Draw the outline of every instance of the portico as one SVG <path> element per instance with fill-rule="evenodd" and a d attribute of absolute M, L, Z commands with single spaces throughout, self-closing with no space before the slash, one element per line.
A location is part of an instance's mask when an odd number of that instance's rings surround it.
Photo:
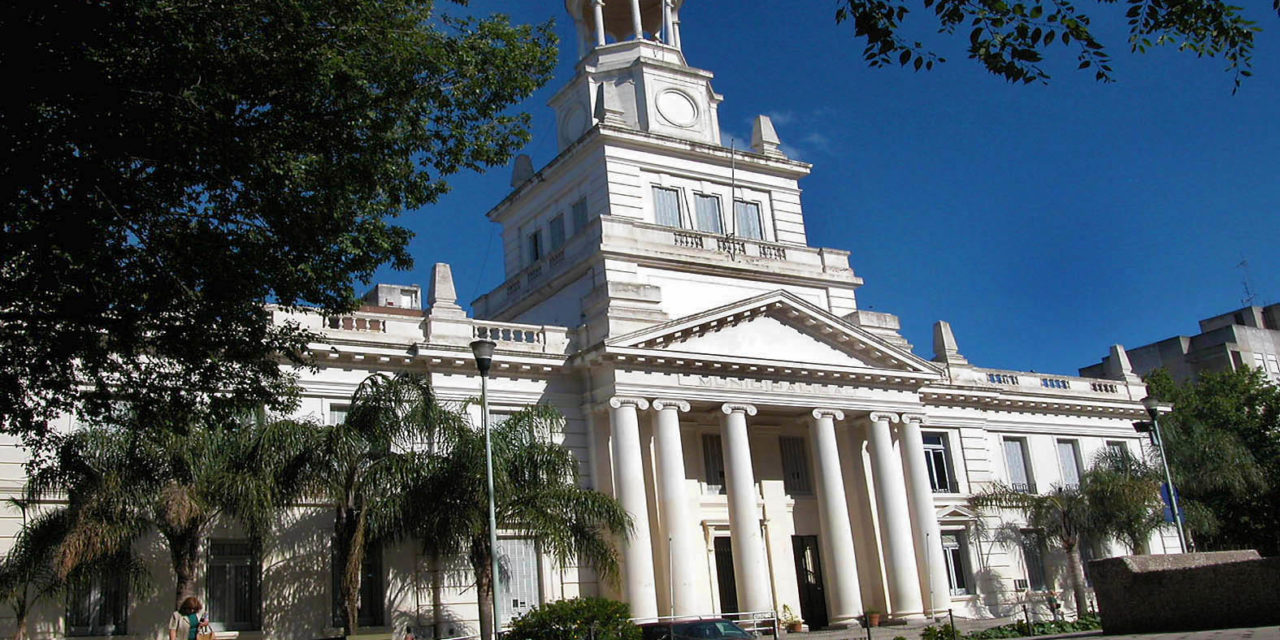
<path fill-rule="evenodd" d="M 624 547 L 625 596 L 638 617 L 775 610 L 784 604 L 830 626 L 853 625 L 867 608 L 885 606 L 892 617 L 912 618 L 937 609 L 949 590 L 930 588 L 929 581 L 927 536 L 937 543 L 939 531 L 920 432 L 924 419 L 917 390 L 940 376 L 935 366 L 859 328 L 841 323 L 821 322 L 821 311 L 785 292 L 776 292 L 608 340 L 589 360 L 601 402 L 601 435 L 611 444 L 613 489 L 641 530 Z M 867 443 L 865 453 L 841 456 L 841 437 Z M 765 357 L 780 348 L 790 357 L 786 362 Z M 925 602 L 929 593 L 942 596 L 937 603 Z"/>
<path fill-rule="evenodd" d="M 917 536 L 911 513 L 935 512 L 931 492 L 923 509 L 916 508 L 905 486 L 906 472 L 897 448 L 906 446 L 915 415 L 824 407 L 800 411 L 796 407 L 686 399 L 615 397 L 608 402 L 624 407 L 611 413 L 609 429 L 616 462 L 613 480 L 616 496 L 651 496 L 652 503 L 624 502 L 639 528 L 648 526 L 624 545 L 626 597 L 637 617 L 767 611 L 787 605 L 798 612 L 804 608 L 805 574 L 796 557 L 801 538 L 816 537 L 821 579 L 815 586 L 824 593 L 827 625 L 850 626 L 865 612 L 864 590 L 886 592 L 890 616 L 916 618 L 923 613 L 922 584 L 916 561 Z M 870 442 L 869 459 L 841 459 L 838 440 L 843 431 Z M 623 465 L 652 446 L 653 473 Z M 796 469 L 787 440 L 803 440 L 803 472 Z M 861 562 L 854 542 L 862 536 L 879 557 Z M 847 487 L 862 494 L 856 504 L 871 505 L 875 512 L 850 508 Z M 630 438 L 634 418 L 650 425 L 641 438 Z M 731 560 L 720 557 L 727 545 L 706 542 L 726 536 Z M 656 589 L 642 590 L 638 585 L 657 576 Z M 732 588 L 733 603 L 725 602 L 725 588 Z M 895 567 L 882 579 L 877 568 Z M 666 537 L 666 545 L 650 543 L 658 536 Z M 860 572 L 863 562 L 877 571 Z M 732 577 L 718 575 L 731 565 Z M 656 478 L 655 486 L 645 486 L 648 477 Z"/>

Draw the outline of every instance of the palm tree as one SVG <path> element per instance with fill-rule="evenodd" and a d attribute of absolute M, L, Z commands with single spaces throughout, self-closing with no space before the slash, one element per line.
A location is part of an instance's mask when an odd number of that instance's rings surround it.
<path fill-rule="evenodd" d="M 334 564 L 341 569 L 337 596 L 343 629 L 349 634 L 357 634 L 361 570 L 366 550 L 373 544 L 407 535 L 415 527 L 417 510 L 408 499 L 410 492 L 435 478 L 440 461 L 435 448 L 440 433 L 463 430 L 466 420 L 462 415 L 438 404 L 427 380 L 423 376 L 374 374 L 362 381 L 353 396 L 346 420 L 316 432 L 317 452 L 311 463 L 310 486 L 334 511 Z"/>
<path fill-rule="evenodd" d="M 0 599 L 12 609 L 14 617 L 14 640 L 23 640 L 27 635 L 27 621 L 32 610 L 41 602 L 56 600 L 65 593 L 68 581 L 59 579 L 53 568 L 53 548 L 66 526 L 66 509 L 57 509 L 40 513 L 28 520 L 27 514 L 30 506 L 25 501 L 13 500 L 14 504 L 22 511 L 24 523 L 4 560 L 0 564 Z"/>
<path fill-rule="evenodd" d="M 1086 593 L 1082 562 L 1079 551 L 1079 543 L 1083 535 L 1097 534 L 1093 511 L 1086 496 L 1076 487 L 1055 487 L 1045 495 L 1018 491 L 1007 485 L 997 482 L 993 486 L 970 498 L 971 504 L 980 509 L 1011 509 L 1020 512 L 1027 526 L 1042 540 L 1061 549 L 1067 557 L 1069 582 L 1074 596 L 1077 617 L 1086 614 Z"/>
<path fill-rule="evenodd" d="M 614 498 L 579 485 L 579 462 L 570 450 L 554 442 L 562 430 L 563 419 L 553 407 L 538 405 L 520 410 L 492 428 L 492 439 L 496 518 L 500 528 L 512 535 L 535 540 L 542 550 L 563 564 L 573 560 L 596 569 L 606 579 L 617 577 L 618 563 L 614 542 L 631 531 L 630 517 Z M 489 607 L 494 588 L 489 537 L 484 434 L 479 430 L 466 426 L 440 431 L 441 464 L 434 471 L 433 481 L 420 486 L 409 498 L 417 505 L 431 505 L 420 510 L 415 532 L 425 541 L 433 557 L 465 556 L 475 577 L 480 613 L 481 637 L 491 638 L 496 625 Z"/>
<path fill-rule="evenodd" d="M 87 426 L 72 433 L 59 447 L 53 464 L 37 471 L 28 486 L 29 500 L 66 498 L 67 523 L 55 553 L 54 566 L 58 578 L 65 579 L 76 570 L 122 554 L 131 556 L 132 543 L 151 531 L 158 532 L 168 548 L 173 568 L 175 605 L 193 594 L 200 547 L 214 522 L 226 516 L 240 522 L 255 541 L 267 533 L 274 515 L 293 500 L 299 488 L 309 425 L 289 420 L 267 421 L 263 415 L 233 425 L 192 420 L 183 433 L 172 429 L 150 429 L 145 426 Z"/>
<path fill-rule="evenodd" d="M 1080 489 L 1090 505 L 1094 520 L 1093 528 L 1123 542 L 1133 554 L 1143 553 L 1152 533 L 1163 524 L 1163 502 L 1160 495 L 1160 487 L 1163 480 L 1161 473 L 1145 461 L 1122 450 L 1106 447 L 1096 455 L 1090 467 L 1081 477 Z"/>

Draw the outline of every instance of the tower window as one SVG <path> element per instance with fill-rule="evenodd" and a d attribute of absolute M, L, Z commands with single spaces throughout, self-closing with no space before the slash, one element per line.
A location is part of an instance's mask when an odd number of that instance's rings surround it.
<path fill-rule="evenodd" d="M 698 230 L 719 234 L 723 234 L 723 226 L 721 218 L 720 200 L 717 196 L 700 194 L 695 194 L 695 206 Z"/>
<path fill-rule="evenodd" d="M 558 214 L 550 220 L 549 225 L 550 250 L 553 252 L 561 248 L 565 242 L 565 227 L 563 214 Z"/>
<path fill-rule="evenodd" d="M 588 220 L 587 203 L 585 197 L 574 202 L 571 207 L 571 212 L 573 227 L 574 234 L 581 232 L 587 226 Z"/>
<path fill-rule="evenodd" d="M 675 189 L 654 186 L 653 191 L 655 218 L 656 224 L 672 227 L 681 227 L 681 215 L 679 203 L 679 191 Z"/>
<path fill-rule="evenodd" d="M 758 203 L 742 201 L 734 201 L 736 234 L 741 237 L 755 239 L 763 239 L 760 209 Z"/>
<path fill-rule="evenodd" d="M 528 233 L 526 237 L 528 256 L 528 263 L 531 264 L 541 259 L 544 255 L 541 229 L 536 229 Z"/>

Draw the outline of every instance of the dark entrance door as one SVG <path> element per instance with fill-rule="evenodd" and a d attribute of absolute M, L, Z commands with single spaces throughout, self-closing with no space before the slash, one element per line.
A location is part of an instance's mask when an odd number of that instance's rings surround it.
<path fill-rule="evenodd" d="M 825 627 L 829 622 L 823 586 L 818 540 L 816 536 L 793 536 L 793 548 L 801 610 L 801 616 L 811 629 Z"/>
<path fill-rule="evenodd" d="M 735 613 L 739 610 L 738 606 L 731 541 L 730 537 L 715 537 L 714 542 L 714 552 L 717 571 L 721 613 Z"/>

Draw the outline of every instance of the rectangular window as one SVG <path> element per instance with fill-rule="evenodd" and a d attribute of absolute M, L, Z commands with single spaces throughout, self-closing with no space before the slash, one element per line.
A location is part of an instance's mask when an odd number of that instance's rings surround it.
<path fill-rule="evenodd" d="M 549 221 L 549 229 L 550 251 L 554 252 L 562 247 L 565 242 L 565 227 L 563 214 L 558 214 Z"/>
<path fill-rule="evenodd" d="M 706 490 L 707 494 L 725 494 L 724 483 L 725 477 L 721 439 L 719 435 L 706 434 L 702 437 Z"/>
<path fill-rule="evenodd" d="M 123 567 L 127 566 L 123 560 L 113 564 L 112 568 L 96 574 L 90 578 L 74 581 L 68 594 L 67 625 L 67 634 L 71 636 L 106 636 L 127 634 L 128 588 L 127 577 Z"/>
<path fill-rule="evenodd" d="M 329 408 L 328 421 L 328 425 L 337 425 L 344 422 L 349 412 L 349 405 L 343 404 L 330 404 Z"/>
<path fill-rule="evenodd" d="M 970 594 L 970 580 L 967 559 L 967 541 L 963 532 L 948 533 L 944 532 L 941 536 L 941 541 L 951 595 L 955 596 Z"/>
<path fill-rule="evenodd" d="M 1046 574 L 1044 562 L 1044 551 L 1043 544 L 1034 531 L 1024 531 L 1024 541 L 1021 545 L 1027 574 L 1028 588 L 1033 591 L 1043 591 L 1047 590 Z"/>
<path fill-rule="evenodd" d="M 252 544 L 249 540 L 210 540 L 207 580 L 207 609 L 211 614 L 210 619 L 223 625 L 225 630 L 260 630 L 261 599 L 260 594 L 261 568 Z"/>
<path fill-rule="evenodd" d="M 724 232 L 721 218 L 720 201 L 717 196 L 695 194 L 695 205 L 698 230 L 720 234 Z"/>
<path fill-rule="evenodd" d="M 654 186 L 653 193 L 655 212 L 655 220 L 657 224 L 672 227 L 682 227 L 681 214 L 679 203 L 679 190 Z"/>
<path fill-rule="evenodd" d="M 571 206 L 571 212 L 573 227 L 574 234 L 581 232 L 587 226 L 588 220 L 587 202 L 585 198 L 575 201 Z"/>
<path fill-rule="evenodd" d="M 357 624 L 362 627 L 380 626 L 384 624 L 384 602 L 382 550 L 380 546 L 372 545 L 367 547 L 362 560 L 361 571 L 361 579 L 357 612 Z M 332 555 L 331 572 L 333 619 L 333 626 L 341 627 L 343 614 L 341 610 L 338 595 L 341 588 L 342 571 L 338 565 L 335 551 Z"/>
<path fill-rule="evenodd" d="M 1079 486 L 1081 473 L 1079 446 L 1077 440 L 1057 440 L 1058 457 L 1062 474 L 1062 485 L 1067 488 L 1075 488 Z"/>
<path fill-rule="evenodd" d="M 794 496 L 801 495 L 807 496 L 813 494 L 808 458 L 804 439 L 797 437 L 779 437 L 779 442 L 783 471 L 784 489 L 786 493 Z"/>
<path fill-rule="evenodd" d="M 528 255 L 528 265 L 536 262 L 544 256 L 544 250 L 541 229 L 535 229 L 527 234 L 526 239 L 526 244 Z"/>
<path fill-rule="evenodd" d="M 753 202 L 735 201 L 734 204 L 736 231 L 736 236 L 754 239 L 763 239 L 759 205 Z"/>
<path fill-rule="evenodd" d="M 923 439 L 926 462 L 930 480 L 931 488 L 934 493 L 956 493 L 957 488 L 952 479 L 951 464 L 946 435 L 939 433 L 923 433 Z"/>
<path fill-rule="evenodd" d="M 1125 442 L 1118 441 L 1107 441 L 1106 446 L 1109 450 L 1113 451 L 1120 455 L 1129 455 L 1129 450 Z"/>
<path fill-rule="evenodd" d="M 1027 493 L 1036 493 L 1031 471 L 1027 463 L 1026 446 L 1025 438 L 1005 438 L 1003 442 L 1011 489 Z"/>
<path fill-rule="evenodd" d="M 1280 357 L 1274 354 L 1266 354 L 1267 367 L 1267 371 L 1273 374 L 1280 374 Z"/>

